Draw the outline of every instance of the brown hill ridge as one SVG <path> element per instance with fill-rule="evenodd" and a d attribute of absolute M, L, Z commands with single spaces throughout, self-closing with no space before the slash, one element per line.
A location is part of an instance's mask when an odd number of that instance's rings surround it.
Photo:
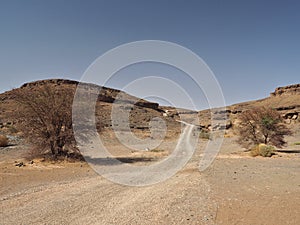
<path fill-rule="evenodd" d="M 155 109 L 158 109 L 159 104 L 157 103 L 146 101 L 142 99 L 140 99 L 125 93 L 119 90 L 88 83 L 82 83 L 80 84 L 84 85 L 98 89 L 101 89 L 101 92 L 99 93 L 98 100 L 99 101 L 110 103 L 113 103 L 119 94 L 122 93 L 124 97 L 124 101 L 126 101 L 130 104 L 134 104 L 138 106 Z M 33 88 L 44 85 L 48 84 L 49 85 L 62 86 L 75 88 L 77 87 L 79 83 L 78 81 L 63 79 L 50 79 L 48 80 L 41 80 L 27 83 L 23 84 L 20 88 L 22 89 L 27 88 Z"/>
<path fill-rule="evenodd" d="M 98 97 L 96 115 L 102 126 L 108 128 L 112 126 L 111 121 L 111 112 L 112 104 L 115 100 L 117 95 L 122 93 L 123 97 L 123 104 L 120 104 L 120 110 L 130 109 L 130 128 L 146 131 L 144 130 L 149 130 L 149 123 L 153 118 L 158 117 L 163 119 L 166 121 L 169 128 L 178 128 L 178 123 L 176 120 L 180 116 L 182 120 L 188 121 L 193 119 L 197 113 L 199 117 L 200 126 L 207 129 L 211 129 L 210 114 L 210 110 L 205 110 L 198 112 L 182 109 L 176 109 L 172 107 L 159 106 L 159 103 L 150 102 L 130 95 L 118 90 L 110 88 L 98 86 L 93 84 L 86 84 L 87 86 L 91 86 L 101 88 L 101 91 Z M 274 108 L 279 111 L 289 124 L 299 122 L 300 112 L 300 84 L 296 84 L 283 87 L 279 87 L 266 98 L 259 100 L 241 103 L 228 106 L 225 112 L 228 116 L 229 120 L 226 126 L 227 129 L 231 128 L 235 123 L 237 118 L 240 113 L 250 108 L 260 106 L 265 106 Z M 10 116 L 16 109 L 16 105 L 13 97 L 14 89 L 1 94 L 0 95 L 0 127 L 6 124 L 12 124 L 13 122 Z M 46 84 L 50 85 L 59 86 L 70 89 L 75 90 L 79 82 L 77 81 L 61 79 L 52 79 L 48 80 L 44 80 L 36 81 L 24 84 L 20 87 L 20 90 L 29 88 L 34 89 Z"/>
<path fill-rule="evenodd" d="M 164 115 L 165 111 L 160 107 L 158 103 L 146 101 L 146 100 L 135 97 L 116 89 L 99 86 L 94 84 L 81 83 L 94 90 L 100 89 L 100 93 L 91 93 L 94 94 L 99 94 L 97 99 L 96 108 L 97 127 L 101 129 L 104 128 L 109 128 L 112 126 L 111 117 L 112 103 L 116 103 L 116 107 L 120 110 L 117 110 L 121 112 L 130 110 L 130 115 L 129 120 L 131 129 L 145 132 L 149 131 L 150 121 L 154 118 L 158 117 L 165 120 L 168 128 L 176 129 L 180 127 L 180 125 L 172 115 L 167 117 Z M 0 128 L 7 128 L 12 126 L 15 122 L 12 116 L 17 109 L 16 102 L 14 98 L 14 92 L 18 89 L 14 89 L 1 94 L 0 95 Z M 59 86 L 64 89 L 75 91 L 79 83 L 78 81 L 59 79 L 51 79 L 47 80 L 43 80 L 26 83 L 21 86 L 18 90 L 24 90 L 25 94 L 26 89 L 37 90 L 44 85 L 49 85 L 55 87 Z M 121 99 L 115 102 L 117 96 L 122 96 Z"/>
<path fill-rule="evenodd" d="M 273 108 L 277 110 L 282 116 L 286 121 L 287 124 L 294 124 L 300 121 L 300 84 L 292 85 L 281 87 L 276 88 L 274 92 L 270 93 L 269 97 L 263 99 L 245 102 L 232 105 L 227 107 L 226 112 L 228 119 L 227 127 L 229 128 L 233 126 L 236 122 L 239 114 L 244 111 L 251 108 L 256 107 L 264 106 Z M 210 117 L 210 110 L 204 110 L 199 112 L 199 116 L 201 125 L 209 129 L 211 124 Z"/>
<path fill-rule="evenodd" d="M 290 95 L 300 94 L 300 84 L 294 84 L 296 85 L 291 85 L 283 87 L 279 87 L 275 89 L 275 91 L 270 94 L 272 98 L 272 96 Z"/>

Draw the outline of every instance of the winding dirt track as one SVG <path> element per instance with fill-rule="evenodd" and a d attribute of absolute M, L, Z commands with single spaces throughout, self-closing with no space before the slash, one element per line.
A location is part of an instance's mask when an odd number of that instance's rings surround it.
<path fill-rule="evenodd" d="M 154 185 L 143 187 L 134 187 L 115 184 L 92 172 L 88 165 L 80 163 L 45 164 L 37 162 L 32 165 L 26 164 L 26 167 L 16 168 L 14 161 L 17 156 L 18 152 L 1 153 L 0 164 L 0 225 L 25 224 L 124 224 L 200 224 L 251 225 L 256 224 L 267 225 L 284 224 L 296 225 L 300 224 L 300 154 L 283 155 L 272 158 L 253 158 L 240 154 L 229 153 L 235 148 L 231 139 L 224 141 L 224 146 L 214 163 L 205 171 L 200 173 L 198 169 L 199 160 L 203 152 L 199 150 L 206 146 L 206 142 L 201 142 L 191 160 L 183 169 L 166 181 Z M 190 137 L 190 126 L 184 134 Z"/>
<path fill-rule="evenodd" d="M 44 184 L 22 189 L 21 191 L 11 193 L 7 195 L 0 195 L 1 201 L 1 224 L 214 224 L 217 209 L 216 204 L 210 197 L 210 187 L 204 178 L 196 168 L 196 165 L 189 163 L 183 170 L 164 182 L 149 186 L 143 187 L 135 187 L 119 185 L 111 182 L 96 174 L 92 176 L 75 179 Z M 187 124 L 176 148 L 180 152 L 188 152 L 192 155 L 193 151 L 190 141 L 193 125 Z"/>

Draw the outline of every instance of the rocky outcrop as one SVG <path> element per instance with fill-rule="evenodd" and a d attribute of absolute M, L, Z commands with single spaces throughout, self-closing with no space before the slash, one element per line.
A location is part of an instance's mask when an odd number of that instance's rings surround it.
<path fill-rule="evenodd" d="M 274 96 L 289 95 L 300 94 L 300 84 L 294 84 L 296 85 L 291 85 L 283 87 L 279 87 L 275 89 L 275 91 L 270 94 L 271 97 Z"/>
<path fill-rule="evenodd" d="M 142 107 L 158 110 L 159 104 L 140 99 L 137 98 L 115 89 L 111 88 L 104 87 L 93 84 L 85 83 L 81 83 L 81 85 L 86 85 L 87 89 L 87 90 L 91 88 L 95 90 L 96 89 L 97 91 L 97 89 L 101 90 L 98 96 L 98 101 L 100 101 L 110 103 L 114 103 L 114 102 L 118 104 L 125 103 L 131 104 Z M 78 81 L 62 79 L 51 79 L 47 80 L 42 80 L 23 84 L 20 89 L 29 88 L 33 88 L 44 85 L 48 84 L 57 86 L 62 85 L 66 86 L 67 85 L 75 89 L 79 83 Z M 122 94 L 122 99 L 119 99 L 118 96 L 121 92 Z M 119 100 L 115 102 L 116 98 L 117 99 Z"/>

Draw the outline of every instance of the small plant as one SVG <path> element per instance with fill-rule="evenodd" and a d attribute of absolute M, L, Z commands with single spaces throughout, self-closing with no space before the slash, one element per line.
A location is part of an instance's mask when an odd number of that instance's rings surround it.
<path fill-rule="evenodd" d="M 251 154 L 253 157 L 260 156 L 266 157 L 270 157 L 274 154 L 274 150 L 275 150 L 273 146 L 262 144 L 261 144 L 254 146 L 251 150 Z"/>
<path fill-rule="evenodd" d="M 275 150 L 273 146 L 267 145 L 260 145 L 259 150 L 260 148 L 260 155 L 264 157 L 270 157 L 274 154 L 274 150 Z"/>
<path fill-rule="evenodd" d="M 294 145 L 300 145 L 300 142 L 295 142 Z"/>
<path fill-rule="evenodd" d="M 209 140 L 211 137 L 209 132 L 201 130 L 199 134 L 199 138 Z"/>
<path fill-rule="evenodd" d="M 250 149 L 250 153 L 252 157 L 255 157 L 259 155 L 259 148 L 257 144 L 256 146 L 255 146 Z"/>
<path fill-rule="evenodd" d="M 4 135 L 0 135 L 0 147 L 7 147 L 8 145 L 8 138 L 5 136 Z"/>

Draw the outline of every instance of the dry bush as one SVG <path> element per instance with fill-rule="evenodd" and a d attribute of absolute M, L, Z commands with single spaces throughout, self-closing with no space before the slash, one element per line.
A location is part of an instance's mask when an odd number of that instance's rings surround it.
<path fill-rule="evenodd" d="M 5 136 L 4 135 L 0 135 L 0 147 L 7 147 L 8 145 L 8 138 Z"/>
<path fill-rule="evenodd" d="M 267 157 L 271 157 L 274 153 L 275 148 L 273 146 L 262 144 L 261 144 L 254 146 L 251 150 L 251 154 L 253 157 L 260 156 Z"/>
<path fill-rule="evenodd" d="M 267 145 L 268 144 L 275 146 L 279 148 L 283 147 L 286 143 L 284 139 L 284 136 L 293 134 L 286 126 L 283 122 L 283 119 L 277 111 L 273 109 L 264 107 L 258 107 L 246 111 L 241 114 L 239 118 L 241 122 L 239 127 L 237 129 L 239 136 L 238 143 L 242 145 L 243 147 L 248 148 L 262 143 Z"/>
<path fill-rule="evenodd" d="M 199 134 L 199 138 L 209 140 L 211 139 L 211 134 L 207 131 L 201 130 Z"/>
<path fill-rule="evenodd" d="M 73 133 L 72 122 L 72 105 L 74 93 L 73 89 L 62 88 L 53 85 L 45 84 L 45 85 L 32 88 L 23 88 L 14 90 L 14 99 L 19 103 L 15 115 L 17 122 L 18 129 L 22 132 L 24 137 L 33 145 L 34 154 L 39 155 L 49 155 L 55 159 L 60 157 L 81 158 L 80 153 L 76 145 Z"/>

